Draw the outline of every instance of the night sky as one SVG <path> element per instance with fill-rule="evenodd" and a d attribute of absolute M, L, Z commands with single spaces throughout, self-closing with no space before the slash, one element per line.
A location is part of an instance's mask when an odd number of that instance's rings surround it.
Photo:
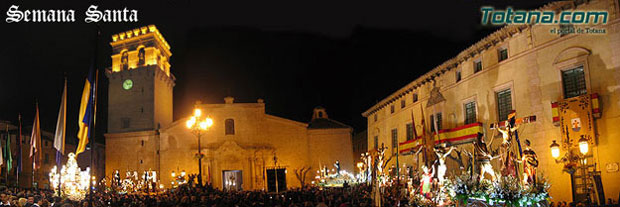
<path fill-rule="evenodd" d="M 171 46 L 171 71 L 177 79 L 174 95 L 174 120 L 189 115 L 196 99 L 208 103 L 222 103 L 225 96 L 234 96 L 236 102 L 255 102 L 257 98 L 265 99 L 267 113 L 302 122 L 309 122 L 313 107 L 324 106 L 331 118 L 353 126 L 357 132 L 366 128 L 366 122 L 361 113 L 390 94 L 497 29 L 498 27 L 482 26 L 480 7 L 490 5 L 502 10 L 509 6 L 518 9 L 533 9 L 544 5 L 546 1 L 486 1 L 466 0 L 444 1 L 322 1 L 243 1 L 169 0 L 163 1 L 107 0 L 103 1 L 29 0 L 3 0 L 0 4 L 2 20 L 0 27 L 2 42 L 0 49 L 0 119 L 17 123 L 18 114 L 22 113 L 23 125 L 32 125 L 36 99 L 39 104 L 42 129 L 54 132 L 65 75 L 68 80 L 68 98 L 67 141 L 76 142 L 79 101 L 84 82 L 95 53 L 95 43 L 99 46 L 97 60 L 100 70 L 111 66 L 109 43 L 113 34 L 154 23 Z M 76 11 L 76 23 L 6 23 L 6 12 L 11 5 L 18 5 L 20 10 L 33 9 L 72 9 Z M 138 23 L 99 23 L 102 36 L 96 41 L 96 25 L 84 23 L 85 12 L 89 5 L 99 5 L 99 9 L 135 9 L 139 11 Z M 107 80 L 101 71 L 96 133 L 100 142 L 107 127 Z"/>

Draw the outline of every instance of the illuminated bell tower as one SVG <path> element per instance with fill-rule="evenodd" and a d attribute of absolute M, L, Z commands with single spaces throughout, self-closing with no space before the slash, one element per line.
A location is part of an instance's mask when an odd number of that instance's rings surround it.
<path fill-rule="evenodd" d="M 108 133 L 116 133 L 155 130 L 169 125 L 173 120 L 173 88 L 175 84 L 175 77 L 171 74 L 169 61 L 171 54 L 169 45 L 154 25 L 138 28 L 121 33 L 113 35 L 110 44 L 112 48 L 112 66 L 107 70 L 106 74 L 109 80 L 108 91 Z"/>

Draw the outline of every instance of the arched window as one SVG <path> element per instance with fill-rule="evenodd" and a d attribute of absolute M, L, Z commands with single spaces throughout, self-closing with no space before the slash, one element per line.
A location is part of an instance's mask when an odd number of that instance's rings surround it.
<path fill-rule="evenodd" d="M 127 51 L 123 51 L 121 54 L 121 70 L 128 70 L 128 55 Z"/>
<path fill-rule="evenodd" d="M 145 64 L 145 49 L 146 48 L 142 47 L 139 49 L 138 56 L 138 65 L 141 66 Z"/>
<path fill-rule="evenodd" d="M 226 119 L 225 122 L 225 135 L 234 135 L 235 133 L 234 124 L 234 120 L 232 119 Z"/>

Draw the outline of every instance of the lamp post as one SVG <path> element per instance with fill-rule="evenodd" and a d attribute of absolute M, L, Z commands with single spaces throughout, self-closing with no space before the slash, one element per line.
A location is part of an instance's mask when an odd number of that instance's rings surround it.
<path fill-rule="evenodd" d="M 211 118 L 207 117 L 202 118 L 202 112 L 200 109 L 196 108 L 193 115 L 186 123 L 187 128 L 190 129 L 193 134 L 197 137 L 198 141 L 198 170 L 199 168 L 198 180 L 199 186 L 203 187 L 202 186 L 202 170 L 201 161 L 203 156 L 201 152 L 201 137 L 202 133 L 209 129 L 213 124 L 213 120 Z"/>
<path fill-rule="evenodd" d="M 554 139 L 550 147 L 551 153 L 553 158 L 555 159 L 556 163 L 573 163 L 577 160 L 583 166 L 582 171 L 583 175 L 582 178 L 583 186 L 584 184 L 585 193 L 588 197 L 587 198 L 587 202 L 590 202 L 589 187 L 585 184 L 587 184 L 587 169 L 586 156 L 589 151 L 589 147 L 588 138 L 587 140 L 583 134 L 578 141 L 579 153 L 580 151 L 581 155 L 579 155 L 570 150 L 563 156 L 565 157 L 560 158 L 560 146 Z"/>

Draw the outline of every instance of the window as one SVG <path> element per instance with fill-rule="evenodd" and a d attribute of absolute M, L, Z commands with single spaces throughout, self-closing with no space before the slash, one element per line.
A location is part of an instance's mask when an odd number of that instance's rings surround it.
<path fill-rule="evenodd" d="M 374 118 L 375 123 L 378 119 L 378 116 L 375 112 L 374 117 Z"/>
<path fill-rule="evenodd" d="M 407 100 L 403 99 L 401 101 L 401 108 L 404 108 L 406 105 L 406 101 Z"/>
<path fill-rule="evenodd" d="M 461 70 L 456 70 L 455 74 L 456 76 L 456 82 L 459 82 L 461 79 Z"/>
<path fill-rule="evenodd" d="M 413 103 L 417 102 L 418 100 L 418 95 L 419 94 L 415 93 L 413 95 Z"/>
<path fill-rule="evenodd" d="M 408 123 L 407 125 L 406 123 L 406 140 L 410 140 L 414 139 L 414 135 L 415 136 L 413 132 L 414 131 L 413 129 L 413 125 L 412 123 Z"/>
<path fill-rule="evenodd" d="M 378 136 L 374 136 L 374 148 L 377 149 L 378 149 Z"/>
<path fill-rule="evenodd" d="M 433 116 L 432 114 L 430 117 L 431 131 L 434 133 L 436 131 L 435 128 L 435 116 L 436 118 L 437 126 L 437 130 L 441 130 L 442 128 L 442 114 L 440 113 L 438 113 Z"/>
<path fill-rule="evenodd" d="M 498 51 L 498 59 L 500 62 L 507 59 L 508 57 L 508 52 L 507 48 L 500 48 Z"/>
<path fill-rule="evenodd" d="M 123 51 L 121 54 L 121 70 L 128 70 L 128 55 L 127 51 Z"/>
<path fill-rule="evenodd" d="M 464 104 L 465 118 L 465 124 L 471 124 L 476 122 L 477 121 L 476 114 L 476 105 L 475 101 L 471 101 Z"/>
<path fill-rule="evenodd" d="M 586 84 L 583 66 L 579 66 L 579 67 L 567 70 L 562 71 L 562 78 L 564 94 L 564 98 L 569 98 L 579 96 L 587 93 Z"/>
<path fill-rule="evenodd" d="M 477 60 L 475 61 L 474 62 L 474 73 L 480 72 L 482 69 L 482 64 L 481 60 Z"/>
<path fill-rule="evenodd" d="M 234 124 L 234 120 L 232 119 L 226 119 L 225 122 L 225 135 L 234 135 L 235 133 Z"/>
<path fill-rule="evenodd" d="M 391 113 L 394 113 L 395 111 L 395 106 L 393 105 L 392 104 L 390 109 Z"/>
<path fill-rule="evenodd" d="M 138 56 L 138 65 L 141 66 L 145 64 L 145 49 L 146 48 L 142 47 L 139 49 Z"/>
<path fill-rule="evenodd" d="M 391 130 L 392 146 L 393 149 L 398 147 L 398 139 L 397 134 L 398 136 L 397 130 L 396 128 Z"/>
<path fill-rule="evenodd" d="M 130 126 L 130 118 L 121 118 L 121 128 L 124 129 L 129 128 Z"/>
<path fill-rule="evenodd" d="M 500 121 L 508 120 L 507 119 L 508 115 L 512 110 L 512 104 L 511 89 L 509 88 L 496 92 L 497 101 L 498 109 L 498 117 Z"/>

